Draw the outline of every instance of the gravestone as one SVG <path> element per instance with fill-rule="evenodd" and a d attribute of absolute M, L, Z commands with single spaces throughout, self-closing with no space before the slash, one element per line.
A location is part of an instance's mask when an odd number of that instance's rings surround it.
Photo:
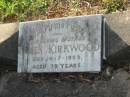
<path fill-rule="evenodd" d="M 43 20 L 37 21 L 24 22 L 20 23 L 19 28 L 19 36 L 18 57 L 18 72 L 28 72 L 32 73 L 51 72 L 99 72 L 101 68 L 102 58 L 102 27 L 103 23 L 102 19 L 103 19 L 102 15 L 95 15 L 93 16 L 80 16 L 70 17 L 58 19 Z"/>

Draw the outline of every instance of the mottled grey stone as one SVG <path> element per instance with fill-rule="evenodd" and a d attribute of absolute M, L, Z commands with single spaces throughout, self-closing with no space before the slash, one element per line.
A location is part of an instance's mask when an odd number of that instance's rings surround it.
<path fill-rule="evenodd" d="M 75 81 L 66 80 L 62 80 L 59 82 L 54 81 L 50 80 L 43 80 L 40 82 L 35 83 L 27 81 L 25 75 L 23 74 L 13 73 L 7 74 L 2 77 L 0 81 L 0 97 L 130 97 L 130 80 L 127 80 L 129 76 L 129 74 L 125 71 L 122 70 L 122 71 L 115 72 L 115 73 L 112 78 L 107 81 L 100 80 L 96 81 L 91 84 L 87 82 L 74 80 Z"/>
<path fill-rule="evenodd" d="M 19 50 L 18 57 L 18 72 L 70 72 L 87 72 L 85 71 L 94 72 L 99 72 L 101 67 L 102 55 L 102 24 L 102 15 L 95 15 L 91 16 L 81 16 L 69 17 L 65 18 L 48 20 L 41 21 L 21 22 L 19 26 L 19 47 L 18 45 Z"/>

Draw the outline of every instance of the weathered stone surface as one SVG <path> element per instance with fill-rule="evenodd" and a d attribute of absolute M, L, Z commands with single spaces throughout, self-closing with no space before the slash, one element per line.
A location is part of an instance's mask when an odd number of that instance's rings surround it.
<path fill-rule="evenodd" d="M 94 84 L 88 84 L 90 83 L 74 80 L 75 81 L 64 80 L 58 81 L 58 82 L 50 80 L 44 81 L 44 80 L 40 82 L 36 83 L 32 83 L 27 81 L 25 75 L 23 74 L 12 73 L 4 75 L 1 79 L 0 82 L 0 97 L 130 97 L 130 80 L 127 80 L 129 76 L 129 75 L 127 72 L 123 71 L 117 71 L 119 72 L 115 72 L 115 73 L 111 79 L 107 81 L 99 80 L 93 83 Z"/>
<path fill-rule="evenodd" d="M 8 64 L 15 64 L 15 66 L 17 61 L 18 47 L 18 30 L 19 26 L 18 28 L 19 23 L 12 23 L 8 24 L 0 24 L 0 64 L 1 62 L 0 66 L 2 64 L 10 65 Z"/>
<path fill-rule="evenodd" d="M 92 15 L 90 16 L 78 16 L 55 19 L 40 21 L 36 21 L 26 22 L 20 23 L 19 28 L 19 41 L 18 66 L 18 72 L 70 72 L 100 72 L 102 57 L 102 19 L 103 19 L 102 15 Z"/>
<path fill-rule="evenodd" d="M 130 64 L 130 11 L 126 11 L 126 12 L 117 13 L 105 15 L 106 19 L 106 23 L 105 32 L 106 33 L 105 38 L 106 38 L 105 40 L 106 48 L 105 46 L 106 52 L 105 50 L 106 54 L 107 60 L 112 63 L 121 64 Z"/>

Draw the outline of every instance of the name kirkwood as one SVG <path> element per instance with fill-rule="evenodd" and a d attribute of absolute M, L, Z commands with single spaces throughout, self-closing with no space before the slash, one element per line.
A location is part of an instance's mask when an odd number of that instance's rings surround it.
<path fill-rule="evenodd" d="M 72 44 L 74 45 L 70 44 L 71 45 L 66 44 L 62 44 L 60 45 L 56 44 L 52 44 L 48 45 L 47 50 L 49 54 L 59 53 L 63 53 L 78 52 L 82 52 L 80 53 L 87 51 L 85 50 L 90 51 L 97 51 L 99 49 L 99 45 L 98 44 L 94 45 L 90 44 L 92 43 L 84 44 L 80 43 L 82 44 Z M 33 47 L 32 51 L 31 49 L 29 53 L 32 54 L 36 55 L 37 54 L 43 54 L 44 51 L 43 50 L 42 44 L 41 46 L 37 46 Z"/>

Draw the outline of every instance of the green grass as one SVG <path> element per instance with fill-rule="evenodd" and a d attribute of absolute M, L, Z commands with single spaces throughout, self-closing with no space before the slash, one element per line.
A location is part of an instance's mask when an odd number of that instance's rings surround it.
<path fill-rule="evenodd" d="M 48 3 L 46 1 L 42 0 L 0 0 L 0 15 L 1 19 L 0 20 L 3 21 L 7 19 L 16 19 L 20 21 L 21 21 L 28 17 L 29 16 L 34 16 L 42 14 L 46 12 L 48 8 Z"/>
<path fill-rule="evenodd" d="M 61 17 L 71 15 L 76 15 L 89 14 L 100 13 L 103 12 L 99 10 L 106 10 L 104 13 L 108 12 L 106 13 L 114 12 L 123 8 L 124 4 L 124 0 L 4 0 L 0 0 L 0 22 L 13 22 L 29 20 L 41 19 L 48 18 Z M 84 6 L 81 6 L 81 3 L 83 3 Z M 83 2 L 81 1 L 85 1 Z"/>
<path fill-rule="evenodd" d="M 104 8 L 106 8 L 109 14 L 109 12 L 114 12 L 124 7 L 124 0 L 103 0 L 104 6 Z"/>

